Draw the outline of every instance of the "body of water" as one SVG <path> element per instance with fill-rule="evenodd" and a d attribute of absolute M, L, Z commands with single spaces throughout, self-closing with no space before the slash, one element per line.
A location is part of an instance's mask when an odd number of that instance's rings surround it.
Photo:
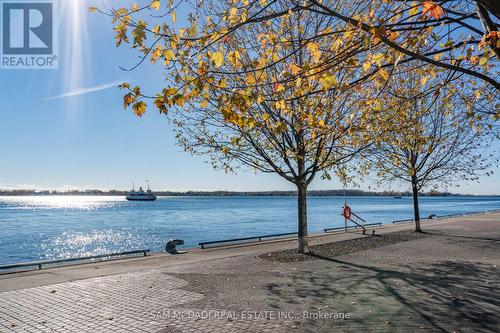
<path fill-rule="evenodd" d="M 27 196 L 23 197 L 0 197 L 0 264 L 45 259 L 51 259 L 93 255 L 121 251 L 149 248 L 153 251 L 162 251 L 166 241 L 171 238 L 184 239 L 187 247 L 197 246 L 198 242 L 296 231 L 297 217 L 295 197 L 160 197 L 156 202 L 129 202 L 121 197 L 91 196 Z M 389 223 L 396 220 L 413 218 L 412 198 L 395 199 L 391 197 L 347 197 L 353 211 L 370 223 L 376 222 Z M 496 209 L 500 209 L 500 197 L 421 197 L 420 201 L 422 218 L 432 214 L 440 215 Z M 340 215 L 344 197 L 308 197 L 309 232 L 318 232 L 324 229 L 343 225 L 343 219 Z"/>

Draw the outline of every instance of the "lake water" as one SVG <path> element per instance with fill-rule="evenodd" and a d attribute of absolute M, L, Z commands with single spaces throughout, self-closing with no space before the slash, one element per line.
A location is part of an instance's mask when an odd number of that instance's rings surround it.
<path fill-rule="evenodd" d="M 27 196 L 23 197 L 0 197 L 0 264 L 35 260 L 73 257 L 147 248 L 153 251 L 162 251 L 166 240 L 173 238 L 184 239 L 187 247 L 197 246 L 197 242 L 296 231 L 296 197 L 160 197 L 156 202 L 129 202 L 121 197 L 83 196 Z M 349 206 L 369 223 L 376 222 L 389 223 L 395 220 L 412 218 L 412 198 L 406 197 L 397 200 L 390 197 L 348 197 Z M 500 209 L 500 197 L 421 197 L 421 216 L 438 215 Z M 344 197 L 308 197 L 309 232 L 318 232 L 325 228 L 340 226 L 344 224 L 340 213 Z"/>

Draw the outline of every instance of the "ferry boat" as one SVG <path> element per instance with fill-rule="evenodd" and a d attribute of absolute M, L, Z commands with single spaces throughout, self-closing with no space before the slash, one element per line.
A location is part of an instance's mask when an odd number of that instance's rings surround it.
<path fill-rule="evenodd" d="M 140 187 L 138 192 L 137 190 L 136 192 L 134 184 L 132 190 L 126 195 L 126 199 L 130 201 L 153 201 L 157 199 L 156 195 L 151 191 L 149 184 L 149 182 L 147 182 L 147 189 L 145 192 L 142 187 Z"/>

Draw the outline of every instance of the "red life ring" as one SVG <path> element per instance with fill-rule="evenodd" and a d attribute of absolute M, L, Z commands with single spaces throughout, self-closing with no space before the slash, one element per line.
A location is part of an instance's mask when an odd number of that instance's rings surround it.
<path fill-rule="evenodd" d="M 345 205 L 343 210 L 343 214 L 342 214 L 346 219 L 350 219 L 352 211 L 351 213 L 351 211 L 350 207 L 347 205 Z"/>

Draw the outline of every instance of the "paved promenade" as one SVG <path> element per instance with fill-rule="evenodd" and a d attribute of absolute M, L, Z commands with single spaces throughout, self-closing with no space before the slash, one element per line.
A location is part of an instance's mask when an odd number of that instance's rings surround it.
<path fill-rule="evenodd" d="M 110 262 L 49 269 L 42 271 L 0 275 L 0 332 L 295 332 L 498 332 L 500 325 L 500 214 L 487 214 L 424 223 L 425 237 L 335 257 L 321 256 L 302 261 L 290 262 L 271 261 L 258 256 L 272 251 L 295 247 L 296 240 L 266 242 L 262 244 L 193 251 L 187 255 L 171 256 L 166 254 Z M 367 237 L 356 233 L 314 237 L 313 244 Z M 411 228 L 411 224 L 377 227 L 377 235 Z"/>

